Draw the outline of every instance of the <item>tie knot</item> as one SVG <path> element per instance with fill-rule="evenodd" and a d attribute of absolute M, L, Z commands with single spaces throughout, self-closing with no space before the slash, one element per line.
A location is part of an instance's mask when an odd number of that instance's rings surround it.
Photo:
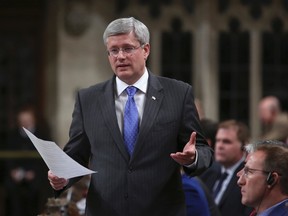
<path fill-rule="evenodd" d="M 133 86 L 130 86 L 126 88 L 126 91 L 128 95 L 129 96 L 133 97 L 135 94 L 137 90 L 137 88 Z"/>
<path fill-rule="evenodd" d="M 229 173 L 226 172 L 222 173 L 220 179 L 226 180 L 225 179 L 227 178 L 228 174 Z"/>

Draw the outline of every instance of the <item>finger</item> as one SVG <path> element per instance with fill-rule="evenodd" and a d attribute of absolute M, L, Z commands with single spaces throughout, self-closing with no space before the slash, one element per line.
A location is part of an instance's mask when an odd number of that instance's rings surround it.
<path fill-rule="evenodd" d="M 191 154 L 188 152 L 179 152 L 175 153 L 171 153 L 170 156 L 174 159 L 176 159 L 186 161 L 191 161 L 192 158 L 193 160 L 193 154 Z"/>
<path fill-rule="evenodd" d="M 177 153 L 171 153 L 170 156 L 178 163 L 182 165 L 189 164 L 191 164 L 191 159 L 187 158 L 187 157 L 186 155 L 179 152 Z"/>
<path fill-rule="evenodd" d="M 48 179 L 50 180 L 59 178 L 57 176 L 53 174 L 51 170 L 49 170 L 48 173 Z"/>
<path fill-rule="evenodd" d="M 68 180 L 64 178 L 59 178 L 59 177 L 55 175 L 49 170 L 48 173 L 48 179 L 50 183 L 53 187 L 53 188 L 56 187 L 57 187 L 57 188 L 62 186 L 63 187 L 62 185 L 66 186 L 64 185 L 66 185 Z"/>
<path fill-rule="evenodd" d="M 196 132 L 192 132 L 190 137 L 189 144 L 191 145 L 195 145 L 196 141 Z"/>
<path fill-rule="evenodd" d="M 177 153 L 172 153 L 170 154 L 176 157 L 186 157 L 190 155 L 186 152 L 175 152 Z"/>
<path fill-rule="evenodd" d="M 56 185 L 50 182 L 51 187 L 55 190 L 60 190 L 64 188 L 64 186 L 62 185 Z"/>
<path fill-rule="evenodd" d="M 63 178 L 59 178 L 56 180 L 50 180 L 50 185 L 51 185 L 53 189 L 58 190 L 63 189 L 67 184 L 68 182 L 69 181 Z"/>

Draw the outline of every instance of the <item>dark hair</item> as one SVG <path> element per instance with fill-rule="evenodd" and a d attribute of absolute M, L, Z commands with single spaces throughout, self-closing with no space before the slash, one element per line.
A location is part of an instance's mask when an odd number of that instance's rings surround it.
<path fill-rule="evenodd" d="M 288 179 L 288 171 L 287 173 L 288 167 L 288 149 L 286 146 L 275 144 L 270 144 L 264 145 L 266 144 L 261 144 L 256 147 L 256 151 L 260 151 L 264 152 L 266 156 L 264 159 L 264 165 L 263 169 L 269 172 L 275 172 L 279 174 L 280 176 L 280 184 L 281 192 L 284 194 L 288 195 L 288 183 L 287 185 Z"/>
<path fill-rule="evenodd" d="M 222 122 L 218 125 L 218 129 L 223 128 L 225 129 L 230 128 L 235 128 L 237 132 L 237 137 L 238 139 L 241 143 L 243 148 L 248 143 L 250 136 L 249 130 L 247 125 L 242 122 L 238 121 L 231 119 L 233 120 L 227 120 Z"/>

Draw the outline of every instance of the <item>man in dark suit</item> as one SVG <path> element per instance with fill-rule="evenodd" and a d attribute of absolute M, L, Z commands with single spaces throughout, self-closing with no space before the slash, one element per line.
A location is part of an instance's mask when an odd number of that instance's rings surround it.
<path fill-rule="evenodd" d="M 249 138 L 249 134 L 247 126 L 244 124 L 235 120 L 229 120 L 222 122 L 218 125 L 218 129 L 216 134 L 215 153 L 215 161 L 211 167 L 201 176 L 202 179 L 206 184 L 210 190 L 219 209 L 222 216 L 248 216 L 252 210 L 241 203 L 241 193 L 240 189 L 237 184 L 237 178 L 236 174 L 243 168 L 245 155 L 243 146 L 247 143 Z"/>
<path fill-rule="evenodd" d="M 146 67 L 146 61 L 150 53 L 149 32 L 146 26 L 132 17 L 114 20 L 106 29 L 103 36 L 104 42 L 107 48 L 108 58 L 115 75 L 112 79 L 80 91 L 77 95 L 70 132 L 70 139 L 64 149 L 66 153 L 80 163 L 99 173 L 92 174 L 89 191 L 87 196 L 86 215 L 124 216 L 157 216 L 161 215 L 170 216 L 185 216 L 185 200 L 181 180 L 180 167 L 183 166 L 185 171 L 188 175 L 195 175 L 200 173 L 210 166 L 212 159 L 212 153 L 203 136 L 200 128 L 198 115 L 194 103 L 194 98 L 191 86 L 182 82 L 153 75 Z M 69 179 L 59 178 L 49 171 L 48 178 L 53 188 L 59 193 L 74 183 L 79 178 Z M 128 112 L 134 115 L 126 114 L 126 101 L 130 107 Z M 130 124 L 125 123 L 129 115 Z M 132 89 L 137 91 L 131 93 Z M 137 109 L 135 116 L 135 105 Z"/>
<path fill-rule="evenodd" d="M 267 140 L 249 144 L 246 148 L 248 152 L 245 167 L 237 173 L 238 178 L 238 184 L 241 188 L 242 198 L 242 204 L 253 207 L 254 211 L 250 216 L 288 216 L 288 171 L 288 147 L 277 141 Z"/>

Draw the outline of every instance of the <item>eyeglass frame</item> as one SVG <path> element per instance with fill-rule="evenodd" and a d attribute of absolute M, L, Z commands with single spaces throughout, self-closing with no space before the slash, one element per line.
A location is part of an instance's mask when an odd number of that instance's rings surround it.
<path fill-rule="evenodd" d="M 125 47 L 117 48 L 112 48 L 109 50 L 107 50 L 108 57 L 109 56 L 111 56 L 117 58 L 121 50 L 122 52 L 122 54 L 126 56 L 129 55 L 133 54 L 133 53 L 141 47 L 143 48 L 146 44 L 140 44 L 140 45 L 135 47 L 135 46 L 130 45 Z M 113 53 L 114 51 L 114 55 Z"/>
<path fill-rule="evenodd" d="M 249 172 L 252 173 L 251 171 L 257 172 L 256 171 L 264 173 L 268 175 L 268 174 L 272 172 L 270 171 L 263 170 L 250 168 L 249 167 L 245 167 L 240 171 L 244 171 L 243 172 L 241 176 L 245 176 L 243 177 L 248 178 Z"/>

